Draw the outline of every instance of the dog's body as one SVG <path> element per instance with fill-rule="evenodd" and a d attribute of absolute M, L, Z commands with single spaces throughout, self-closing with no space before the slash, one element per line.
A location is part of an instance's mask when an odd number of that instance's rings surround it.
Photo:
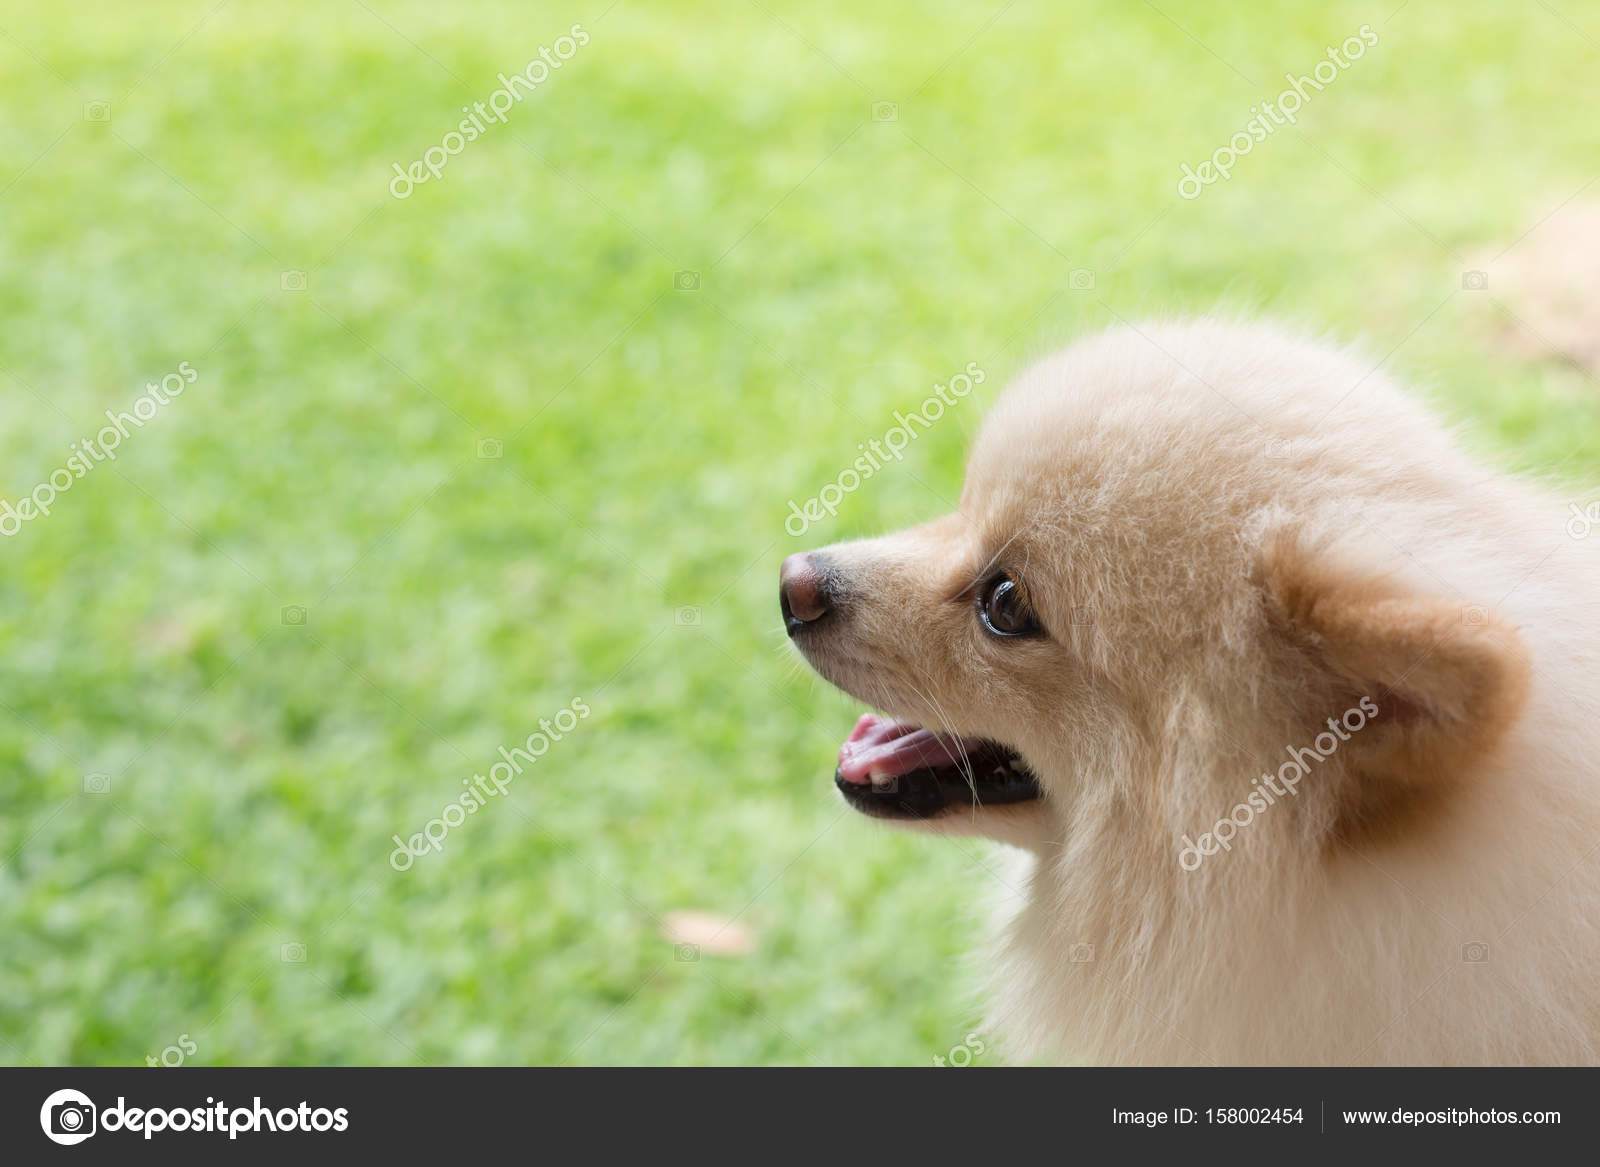
<path fill-rule="evenodd" d="M 1570 504 L 1473 466 L 1439 425 L 1365 360 L 1261 328 L 1204 322 L 1108 332 L 1027 370 L 999 401 L 975 447 L 959 511 L 915 530 L 792 557 L 784 567 L 784 611 L 797 646 L 828 680 L 906 722 L 865 717 L 841 753 L 838 786 L 858 809 L 933 831 L 987 835 L 1020 846 L 1025 864 L 1011 882 L 1022 892 L 992 963 L 992 1027 L 1014 1059 L 1115 1063 L 1586 1063 L 1600 1061 L 1600 540 L 1574 537 Z"/>

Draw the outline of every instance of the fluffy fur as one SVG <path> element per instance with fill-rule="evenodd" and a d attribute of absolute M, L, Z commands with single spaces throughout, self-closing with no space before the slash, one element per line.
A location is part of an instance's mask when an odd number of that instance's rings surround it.
<path fill-rule="evenodd" d="M 1031 367 L 1001 397 L 976 442 L 958 511 L 923 527 L 815 552 L 839 600 L 829 626 L 800 647 L 825 678 L 894 716 L 1015 748 L 1040 780 L 1045 798 L 1017 806 L 957 808 L 919 829 L 990 836 L 1016 845 L 1022 904 L 1002 923 L 993 956 L 990 1028 L 1013 1059 L 1106 1063 L 1332 1064 L 1595 1063 L 1600 1052 L 1600 540 L 1570 536 L 1568 500 L 1474 466 L 1444 429 L 1364 357 L 1257 327 L 1204 321 L 1112 330 Z M 1179 854 L 1258 788 L 1252 784 L 1365 698 L 1379 713 L 1191 872 Z M 975 617 L 971 585 L 1001 568 L 1019 578 L 1046 634 L 1008 641 L 986 633 Z"/>

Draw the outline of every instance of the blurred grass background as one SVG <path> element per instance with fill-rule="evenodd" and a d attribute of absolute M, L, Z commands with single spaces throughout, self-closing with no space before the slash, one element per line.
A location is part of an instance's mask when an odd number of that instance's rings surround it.
<path fill-rule="evenodd" d="M 1591 476 L 1600 465 L 1600 408 L 1592 381 L 1565 363 L 1518 359 L 1492 343 L 1493 298 L 1461 290 L 1466 254 L 1509 241 L 1591 180 L 1600 134 L 1591 106 L 1600 18 L 1578 3 L 1193 4 L 1013 3 L 431 4 L 380 0 L 0 4 L 0 499 L 22 497 L 151 381 L 189 361 L 199 380 L 0 550 L 0 1060 L 140 1065 L 187 1034 L 199 1063 L 928 1063 L 972 1031 L 978 1013 L 964 956 L 983 897 L 1007 894 L 990 851 L 887 832 L 843 812 L 830 787 L 833 754 L 857 709 L 792 667 L 776 620 L 775 567 L 788 551 L 919 520 L 951 505 L 981 405 L 1024 361 L 1079 333 L 1140 315 L 1244 308 L 1365 339 L 1507 464 Z M 986 387 L 800 540 L 784 533 L 785 515 L 969 360 L 989 372 Z M 1245 124 L 1251 108 L 1368 23 L 1381 43 L 1196 201 L 1178 199 L 1175 181 Z M 577 695 L 594 713 L 511 788 L 403 874 L 387 855 L 491 763 Z M 388 194 L 390 177 L 577 22 L 592 38 L 533 94 L 404 201 Z M 716 913 L 750 935 L 749 953 L 681 960 L 661 918 L 682 908 Z"/>

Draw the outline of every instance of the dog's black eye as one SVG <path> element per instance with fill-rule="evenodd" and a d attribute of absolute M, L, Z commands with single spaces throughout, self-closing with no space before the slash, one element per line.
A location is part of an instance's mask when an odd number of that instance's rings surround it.
<path fill-rule="evenodd" d="M 1025 635 L 1038 631 L 1038 625 L 1028 607 L 1025 596 L 1016 581 L 1005 575 L 999 575 L 990 580 L 979 594 L 979 616 L 985 627 L 997 636 L 1012 637 Z"/>

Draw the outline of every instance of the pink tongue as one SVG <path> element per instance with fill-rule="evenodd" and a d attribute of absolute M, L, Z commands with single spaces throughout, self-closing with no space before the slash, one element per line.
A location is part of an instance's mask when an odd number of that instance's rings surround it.
<path fill-rule="evenodd" d="M 935 733 L 912 724 L 867 714 L 861 718 L 840 750 L 838 766 L 839 775 L 847 782 L 864 785 L 875 779 L 892 779 L 926 767 L 941 767 L 959 763 L 963 755 L 963 740 L 953 735 Z"/>

